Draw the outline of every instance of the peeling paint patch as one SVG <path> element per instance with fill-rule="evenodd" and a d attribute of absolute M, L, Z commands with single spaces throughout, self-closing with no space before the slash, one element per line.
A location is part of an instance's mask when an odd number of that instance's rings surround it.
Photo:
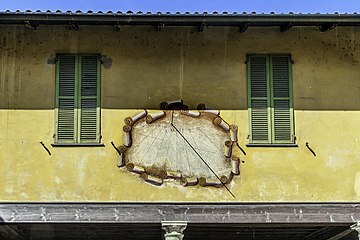
<path fill-rule="evenodd" d="M 350 164 L 349 161 L 339 161 L 339 157 L 337 156 L 332 156 L 330 153 L 327 158 L 325 163 L 326 167 L 332 168 L 334 171 L 339 170 L 345 168 Z M 350 154 L 350 152 L 346 150 L 342 150 L 342 155 L 345 156 L 349 156 Z"/>
<path fill-rule="evenodd" d="M 357 197 L 360 197 L 360 172 L 357 172 L 355 176 L 355 180 L 354 189 Z"/>
<path fill-rule="evenodd" d="M 47 60 L 47 64 L 51 64 L 52 65 L 56 64 L 56 56 L 50 56 Z"/>
<path fill-rule="evenodd" d="M 109 69 L 111 68 L 113 60 L 112 59 L 107 57 L 106 55 L 102 55 L 100 58 L 101 63 L 104 68 Z"/>
<path fill-rule="evenodd" d="M 15 191 L 14 192 L 14 187 L 13 186 L 9 186 L 7 185 L 5 189 L 5 193 L 9 194 L 13 194 Z"/>
<path fill-rule="evenodd" d="M 63 184 L 62 183 L 62 182 L 61 178 L 60 178 L 56 176 L 55 175 L 55 180 L 54 180 L 57 185 Z"/>

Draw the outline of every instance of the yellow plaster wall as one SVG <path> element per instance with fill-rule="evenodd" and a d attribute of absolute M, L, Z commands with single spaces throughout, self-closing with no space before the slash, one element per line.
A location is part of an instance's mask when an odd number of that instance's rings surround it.
<path fill-rule="evenodd" d="M 299 28 L 295 27 L 284 33 L 275 28 L 250 28 L 244 33 L 239 33 L 236 28 L 211 28 L 201 34 L 193 27 L 182 28 L 168 27 L 159 33 L 153 27 L 123 27 L 120 32 L 114 32 L 111 27 L 81 27 L 80 31 L 68 30 L 61 26 L 40 26 L 39 30 L 32 31 L 23 27 L 8 27 L 0 26 L 0 201 L 242 201 L 360 201 L 360 161 L 359 157 L 360 109 L 360 33 L 358 28 L 339 28 L 321 34 L 315 27 Z M 202 102 L 213 108 L 223 109 L 222 118 L 239 126 L 239 144 L 245 149 L 246 157 L 236 148 L 236 153 L 245 162 L 241 164 L 241 177 L 235 177 L 229 187 L 236 196 L 235 200 L 223 189 L 192 187 L 183 187 L 178 184 L 168 184 L 158 187 L 146 184 L 135 175 L 116 167 L 117 154 L 109 142 L 122 143 L 123 118 L 137 112 L 139 108 L 156 108 L 161 101 L 181 98 L 192 108 Z M 102 141 L 106 147 L 52 148 L 54 128 L 55 65 L 51 64 L 53 57 L 58 53 L 98 53 L 112 60 L 111 65 L 101 67 L 101 113 Z M 248 131 L 246 55 L 252 53 L 290 53 L 294 62 L 293 72 L 295 124 L 298 148 L 246 148 Z M 305 147 L 307 141 L 314 150 L 316 157 Z M 50 156 L 41 145 L 40 140 L 50 149 Z"/>

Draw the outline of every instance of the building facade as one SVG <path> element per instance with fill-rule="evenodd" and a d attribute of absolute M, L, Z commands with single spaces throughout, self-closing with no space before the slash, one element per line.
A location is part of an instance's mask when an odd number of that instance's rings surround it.
<path fill-rule="evenodd" d="M 230 14 L 175 14 L 4 12 L 0 14 L 0 130 L 0 173 L 1 226 L 3 235 L 17 239 L 45 239 L 45 234 L 59 240 L 63 222 L 75 227 L 87 221 L 87 233 L 106 221 L 113 230 L 103 233 L 110 238 L 119 225 L 134 229 L 160 229 L 161 221 L 175 221 L 171 227 L 188 225 L 189 239 L 201 238 L 201 229 L 212 225 L 232 234 L 231 239 L 251 229 L 259 238 L 244 235 L 244 239 L 274 239 L 271 232 L 281 232 L 276 237 L 282 239 L 357 239 L 349 227 L 359 221 L 360 179 L 359 143 L 360 97 L 360 36 L 358 15 Z M 232 141 L 230 155 L 238 158 L 240 175 L 232 173 L 225 181 L 212 184 L 209 169 L 231 168 L 228 162 L 211 162 L 211 144 L 222 151 L 212 127 L 190 121 L 182 126 L 180 136 L 174 129 L 170 135 L 174 111 L 176 119 L 179 110 L 165 110 L 170 125 L 159 125 L 153 129 L 135 134 L 135 126 L 123 120 L 146 110 L 142 120 L 159 112 L 159 104 L 179 99 L 193 112 L 205 115 L 214 110 L 219 110 L 222 121 L 229 126 L 237 126 L 236 141 Z M 125 126 L 132 126 L 132 140 L 136 147 L 127 145 Z M 131 148 L 139 166 L 130 166 L 126 148 Z M 180 142 L 195 130 L 205 132 L 203 137 L 196 133 L 193 140 Z M 146 239 L 146 230 L 138 235 L 125 234 L 123 238 Z M 185 178 L 196 178 L 196 185 L 183 187 Z M 196 150 L 209 161 L 209 167 L 196 157 Z M 170 171 L 176 171 L 181 176 L 172 178 Z M 201 174 L 209 176 L 199 185 Z M 47 229 L 43 235 L 32 229 Z M 164 169 L 170 177 L 159 177 Z M 301 234 L 294 236 L 295 229 L 302 229 Z M 52 229 L 46 222 L 57 224 Z M 214 230 L 214 239 L 220 232 Z"/>

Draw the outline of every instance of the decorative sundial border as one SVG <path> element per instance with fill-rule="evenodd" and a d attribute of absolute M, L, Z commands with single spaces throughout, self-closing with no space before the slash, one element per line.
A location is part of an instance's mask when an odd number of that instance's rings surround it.
<path fill-rule="evenodd" d="M 174 179 L 179 181 L 184 186 L 193 186 L 198 185 L 204 187 L 208 186 L 217 187 L 222 187 L 226 184 L 232 181 L 233 177 L 236 175 L 240 175 L 240 160 L 238 156 L 233 155 L 233 147 L 237 144 L 238 138 L 237 136 L 238 132 L 238 126 L 231 124 L 230 126 L 220 115 L 220 110 L 167 110 L 150 113 L 145 109 L 131 117 L 126 117 L 124 120 L 125 126 L 123 126 L 124 138 L 124 144 L 118 147 L 120 156 L 119 154 L 117 165 L 119 168 L 124 167 L 130 172 L 138 174 L 144 181 L 153 185 L 159 186 L 163 184 L 165 179 L 166 180 Z M 181 114 L 194 118 L 198 118 L 204 116 L 209 116 L 215 126 L 224 131 L 229 133 L 230 140 L 224 141 L 224 156 L 231 161 L 231 170 L 227 176 L 223 175 L 218 178 L 214 176 L 213 180 L 202 177 L 184 177 L 181 172 L 162 169 L 157 174 L 149 173 L 153 171 L 147 171 L 147 167 L 136 165 L 126 159 L 126 152 L 132 145 L 132 134 L 133 126 L 140 120 L 144 118 L 147 124 L 151 124 L 165 117 L 167 113 L 171 111 L 180 111 Z"/>

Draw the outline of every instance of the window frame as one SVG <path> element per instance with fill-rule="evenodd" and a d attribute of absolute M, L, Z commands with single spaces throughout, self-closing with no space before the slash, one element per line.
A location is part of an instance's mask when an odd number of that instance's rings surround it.
<path fill-rule="evenodd" d="M 295 121 L 294 117 L 293 96 L 293 88 L 292 67 L 291 54 L 247 54 L 247 61 L 246 59 L 247 67 L 246 66 L 247 74 L 248 108 L 249 136 L 249 144 L 246 146 L 275 146 L 286 147 L 293 146 L 298 147 L 295 143 L 296 138 L 295 135 Z M 252 140 L 252 131 L 253 127 L 252 122 L 252 100 L 254 99 L 251 95 L 251 57 L 262 57 L 266 58 L 266 78 L 267 94 L 266 99 L 267 103 L 268 131 L 268 140 Z M 274 91 L 273 62 L 273 57 L 288 57 L 288 73 L 289 93 L 289 97 L 285 98 L 278 97 L 274 97 Z M 275 121 L 274 100 L 284 100 L 289 100 L 290 124 L 290 140 L 275 140 Z"/>
<path fill-rule="evenodd" d="M 53 146 L 104 146 L 101 143 L 101 88 L 101 72 L 100 54 L 94 54 L 88 53 L 82 54 L 62 53 L 60 54 L 56 54 L 56 73 L 55 106 L 55 121 L 54 142 Z M 71 56 L 75 57 L 74 90 L 74 136 L 73 140 L 61 140 L 58 138 L 59 134 L 59 102 L 60 98 L 67 98 L 60 95 L 60 66 L 59 57 L 61 56 Z M 81 99 L 90 99 L 96 99 L 96 139 L 90 140 L 81 140 L 81 117 L 83 109 L 81 106 Z M 96 56 L 97 60 L 96 77 L 97 84 L 96 82 L 96 96 L 81 96 L 82 72 L 82 58 L 85 56 Z M 71 97 L 67 97 L 70 99 Z"/>

